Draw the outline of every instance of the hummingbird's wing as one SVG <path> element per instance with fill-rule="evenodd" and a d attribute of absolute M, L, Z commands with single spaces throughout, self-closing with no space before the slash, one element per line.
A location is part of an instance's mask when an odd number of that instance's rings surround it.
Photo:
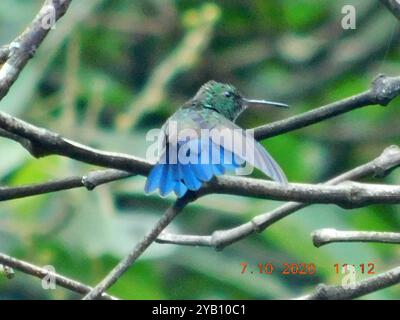
<path fill-rule="evenodd" d="M 214 144 L 218 145 L 229 151 L 260 170 L 272 179 L 283 184 L 287 184 L 287 178 L 278 164 L 259 142 L 258 143 L 248 131 L 244 130 L 220 114 L 212 110 L 202 108 L 202 110 L 189 112 L 187 114 L 190 119 L 191 125 L 197 127 L 197 131 L 203 129 L 207 129 L 211 131 L 211 138 Z"/>

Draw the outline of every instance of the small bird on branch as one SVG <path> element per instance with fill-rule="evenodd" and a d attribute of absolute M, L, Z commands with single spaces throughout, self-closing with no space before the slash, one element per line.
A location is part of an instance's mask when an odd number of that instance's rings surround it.
<path fill-rule="evenodd" d="M 179 199 L 189 190 L 196 191 L 205 183 L 209 181 L 215 176 L 221 175 L 228 171 L 243 169 L 246 163 L 257 168 L 272 179 L 286 185 L 287 180 L 282 170 L 261 144 L 256 141 L 250 131 L 242 129 L 234 123 L 240 114 L 248 107 L 252 105 L 269 105 L 279 107 L 289 107 L 285 104 L 271 101 L 250 99 L 243 98 L 234 86 L 213 81 L 209 81 L 201 87 L 194 97 L 188 101 L 168 119 L 161 129 L 158 148 L 159 154 L 158 162 L 154 165 L 147 179 L 145 187 L 146 194 L 159 189 L 160 195 L 164 197 L 173 191 Z"/>

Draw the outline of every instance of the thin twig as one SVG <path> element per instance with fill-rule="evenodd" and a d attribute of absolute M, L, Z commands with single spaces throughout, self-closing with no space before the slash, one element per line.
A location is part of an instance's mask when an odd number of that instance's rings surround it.
<path fill-rule="evenodd" d="M 7 279 L 11 279 L 14 278 L 15 274 L 15 273 L 14 269 L 13 269 L 8 266 L 0 264 L 0 275 L 4 275 Z"/>
<path fill-rule="evenodd" d="M 341 242 L 374 242 L 383 243 L 400 244 L 400 233 L 388 232 L 364 231 L 341 231 L 331 228 L 326 228 L 314 231 L 311 235 L 314 246 L 319 247 L 330 243 Z"/>
<path fill-rule="evenodd" d="M 34 55 L 36 51 L 48 33 L 52 26 L 49 24 L 54 17 L 54 22 L 61 18 L 66 12 L 72 0 L 46 0 L 39 12 L 31 23 L 20 36 L 19 36 L 11 43 L 7 47 L 3 46 L 0 52 L 0 57 L 3 62 L 5 62 L 0 69 L 0 100 L 5 96 L 27 63 Z"/>
<path fill-rule="evenodd" d="M 55 283 L 65 288 L 77 293 L 81 294 L 85 294 L 89 292 L 92 288 L 75 280 L 66 277 L 49 271 L 44 268 L 39 267 L 32 264 L 1 253 L 0 254 L 0 263 L 10 268 L 12 268 L 41 279 L 48 277 L 52 277 L 55 281 Z M 111 300 L 118 299 L 114 297 L 107 294 L 103 293 L 100 298 L 103 299 Z"/>
<path fill-rule="evenodd" d="M 396 18 L 400 20 L 400 3 L 397 1 L 399 0 L 380 0 L 382 4 L 384 4 L 391 12 Z"/>
<path fill-rule="evenodd" d="M 400 267 L 397 267 L 388 271 L 361 281 L 357 282 L 351 286 L 346 287 L 342 286 L 333 286 L 322 284 L 318 285 L 316 289 L 313 293 L 298 298 L 298 300 L 335 300 L 354 299 L 368 294 L 400 283 Z"/>
<path fill-rule="evenodd" d="M 21 143 L 21 139 L 24 141 L 28 140 L 30 143 L 28 150 L 34 157 L 41 157 L 53 154 L 56 154 L 87 163 L 101 166 L 133 172 L 138 174 L 147 175 L 151 167 L 150 163 L 143 159 L 125 154 L 104 151 L 95 149 L 64 138 L 58 134 L 45 129 L 37 127 L 17 118 L 11 116 L 5 113 L 0 111 L 0 129 L 12 134 L 8 138 L 19 137 L 14 139 L 25 147 L 27 143 Z"/>
<path fill-rule="evenodd" d="M 329 185 L 323 184 L 319 185 L 298 183 L 291 183 L 284 186 L 274 182 L 258 179 L 225 176 L 218 178 L 212 183 L 208 184 L 198 192 L 201 196 L 205 194 L 227 194 L 248 197 L 281 201 L 293 201 L 305 203 L 335 204 L 343 208 L 350 209 L 358 208 L 374 204 L 400 204 L 400 186 L 379 184 L 359 183 L 350 181 L 341 183 L 340 185 Z"/>
<path fill-rule="evenodd" d="M 158 237 L 157 242 L 183 245 L 202 246 L 208 246 L 213 247 L 218 250 L 222 249 L 226 246 L 236 242 L 254 233 L 263 231 L 271 225 L 291 214 L 308 206 L 308 204 L 293 202 L 289 202 L 269 212 L 257 216 L 248 222 L 233 228 L 225 230 L 219 230 L 215 231 L 210 235 L 203 236 L 199 235 L 176 235 L 164 232 Z M 396 168 L 400 166 L 400 148 L 397 146 L 392 146 L 385 149 L 380 156 L 369 162 L 340 175 L 326 182 L 325 185 L 335 185 L 350 180 L 357 180 L 369 176 L 383 177 Z"/>
<path fill-rule="evenodd" d="M 381 75 L 374 80 L 370 89 L 364 92 L 347 98 L 312 110 L 299 115 L 255 128 L 254 137 L 259 140 L 275 136 L 291 131 L 308 126 L 353 110 L 359 108 L 372 105 L 378 105 L 385 106 L 395 97 L 400 94 L 400 77 L 389 77 Z"/>
<path fill-rule="evenodd" d="M 84 298 L 84 300 L 91 300 L 96 299 L 119 279 L 129 268 L 154 241 L 158 236 L 181 211 L 188 203 L 194 200 L 195 195 L 188 193 L 184 197 L 177 200 L 172 206 L 167 209 L 163 215 L 153 227 L 146 235 L 116 267 L 89 293 Z"/>
<path fill-rule="evenodd" d="M 107 169 L 105 170 L 99 170 L 90 172 L 84 176 L 69 177 L 44 183 L 33 184 L 13 187 L 0 187 L 0 201 L 3 201 L 22 198 L 41 194 L 45 194 L 70 189 L 85 187 L 89 190 L 92 190 L 96 187 L 103 184 L 118 180 L 133 176 L 134 175 L 128 172 L 112 169 Z"/>
<path fill-rule="evenodd" d="M 5 45 L 0 47 L 0 67 L 8 59 L 10 54 L 10 50 L 9 45 Z"/>

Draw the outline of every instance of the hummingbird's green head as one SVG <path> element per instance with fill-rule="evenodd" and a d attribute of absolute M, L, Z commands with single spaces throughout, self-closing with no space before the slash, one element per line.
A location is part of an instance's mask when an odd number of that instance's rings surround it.
<path fill-rule="evenodd" d="M 202 86 L 197 93 L 194 98 L 195 100 L 199 101 L 202 107 L 211 109 L 223 115 L 227 118 L 232 121 L 236 119 L 237 117 L 246 107 L 240 94 L 234 86 L 227 84 L 220 83 L 215 81 L 209 81 Z"/>
<path fill-rule="evenodd" d="M 214 81 L 209 81 L 202 86 L 195 95 L 194 100 L 198 101 L 202 107 L 211 109 L 221 114 L 231 121 L 235 121 L 240 114 L 249 106 L 253 104 L 265 104 L 282 107 L 288 107 L 284 104 L 270 101 L 260 100 L 253 100 L 244 98 L 234 86 Z"/>

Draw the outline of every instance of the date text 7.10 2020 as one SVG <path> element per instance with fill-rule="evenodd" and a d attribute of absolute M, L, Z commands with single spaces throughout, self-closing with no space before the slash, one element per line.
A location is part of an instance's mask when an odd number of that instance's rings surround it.
<path fill-rule="evenodd" d="M 280 263 L 279 266 L 273 264 L 269 262 L 263 263 L 258 263 L 254 269 L 246 262 L 239 263 L 242 267 L 241 274 L 249 273 L 254 274 L 252 273 L 258 274 L 271 274 L 277 272 L 283 275 L 314 275 L 316 272 L 316 268 L 314 263 Z"/>

